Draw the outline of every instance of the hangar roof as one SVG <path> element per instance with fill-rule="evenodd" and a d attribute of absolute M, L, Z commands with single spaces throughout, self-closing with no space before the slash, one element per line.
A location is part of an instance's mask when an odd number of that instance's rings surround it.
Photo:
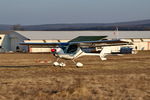
<path fill-rule="evenodd" d="M 115 31 L 14 31 L 29 39 L 34 40 L 70 40 L 76 37 L 81 36 L 109 36 L 107 37 L 111 39 L 114 38 L 150 38 L 150 31 L 117 31 L 119 32 Z"/>

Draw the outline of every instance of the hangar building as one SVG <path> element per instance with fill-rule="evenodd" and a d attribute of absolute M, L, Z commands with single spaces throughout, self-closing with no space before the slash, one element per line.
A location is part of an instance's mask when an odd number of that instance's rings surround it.
<path fill-rule="evenodd" d="M 136 47 L 137 45 L 137 49 L 140 50 L 150 50 L 150 31 L 117 31 L 119 32 L 111 31 L 0 31 L 0 52 L 16 52 L 19 47 L 20 52 L 21 51 L 38 52 L 50 52 L 50 47 L 47 45 L 32 45 L 24 46 L 19 44 L 20 42 L 31 43 L 44 43 L 61 42 L 66 42 L 78 36 L 102 36 L 106 35 L 108 39 L 122 39 L 131 42 L 133 42 Z"/>
<path fill-rule="evenodd" d="M 16 32 L 12 31 L 0 31 L 0 52 L 5 52 L 14 51 L 15 52 L 16 51 L 16 47 L 19 46 L 22 48 L 24 48 L 18 44 L 21 42 L 25 42 L 23 41 L 29 39 Z"/>

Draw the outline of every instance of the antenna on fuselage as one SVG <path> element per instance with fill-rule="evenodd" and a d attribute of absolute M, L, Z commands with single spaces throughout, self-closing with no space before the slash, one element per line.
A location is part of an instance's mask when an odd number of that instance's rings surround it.
<path fill-rule="evenodd" d="M 118 28 L 117 25 L 114 33 L 115 37 L 113 38 L 118 39 L 119 31 L 118 33 Z"/>
<path fill-rule="evenodd" d="M 116 27 L 116 32 L 117 30 L 116 34 L 117 32 L 116 37 L 118 40 L 119 30 L 118 32 L 118 27 Z"/>

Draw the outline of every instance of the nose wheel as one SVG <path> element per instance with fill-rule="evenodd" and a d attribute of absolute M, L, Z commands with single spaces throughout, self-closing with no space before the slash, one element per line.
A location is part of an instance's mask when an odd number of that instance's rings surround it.
<path fill-rule="evenodd" d="M 57 67 L 58 66 L 62 67 L 66 66 L 66 64 L 62 62 L 61 63 L 57 62 L 54 62 L 53 65 Z"/>

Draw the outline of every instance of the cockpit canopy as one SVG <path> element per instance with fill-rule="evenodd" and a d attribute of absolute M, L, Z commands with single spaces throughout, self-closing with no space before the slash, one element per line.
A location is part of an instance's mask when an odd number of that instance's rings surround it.
<path fill-rule="evenodd" d="M 66 51 L 66 53 L 75 53 L 77 51 L 78 47 L 78 45 L 76 44 L 72 44 L 71 46 L 70 44 Z"/>

